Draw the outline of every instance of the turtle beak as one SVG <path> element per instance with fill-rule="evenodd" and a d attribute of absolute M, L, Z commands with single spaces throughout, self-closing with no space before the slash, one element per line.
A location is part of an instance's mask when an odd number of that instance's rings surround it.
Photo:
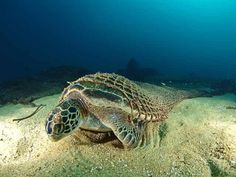
<path fill-rule="evenodd" d="M 56 142 L 60 140 L 61 138 L 62 140 L 62 136 L 60 135 L 49 135 L 49 139 L 54 142 Z"/>
<path fill-rule="evenodd" d="M 61 116 L 59 111 L 58 113 L 54 114 L 53 117 L 52 121 L 47 124 L 47 128 L 46 129 L 49 137 L 52 141 L 56 141 L 60 140 L 63 136 L 64 129 L 64 125 L 62 121 L 61 120 Z"/>
<path fill-rule="evenodd" d="M 53 141 L 57 141 L 61 139 L 62 139 L 63 135 L 64 128 L 64 124 L 55 124 L 52 130 L 52 134 L 49 135 L 49 138 Z"/>

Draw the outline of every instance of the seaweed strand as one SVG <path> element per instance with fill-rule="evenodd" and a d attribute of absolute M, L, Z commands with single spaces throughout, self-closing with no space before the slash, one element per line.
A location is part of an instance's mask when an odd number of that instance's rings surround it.
<path fill-rule="evenodd" d="M 41 104 L 39 105 L 38 105 L 34 112 L 29 115 L 25 117 L 13 119 L 13 121 L 15 121 L 19 122 L 23 120 L 27 119 L 33 116 L 45 106 L 47 105 Z"/>

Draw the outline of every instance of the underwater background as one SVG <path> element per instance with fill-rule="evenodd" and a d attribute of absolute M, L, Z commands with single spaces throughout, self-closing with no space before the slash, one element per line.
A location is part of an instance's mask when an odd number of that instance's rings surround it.
<path fill-rule="evenodd" d="M 0 177 L 47 177 L 60 176 L 65 177 L 84 176 L 92 177 L 171 177 L 236 177 L 236 33 L 236 0 L 46 0 L 1 0 L 0 5 Z M 105 108 L 115 114 L 118 109 L 121 115 L 129 115 L 127 120 L 139 130 L 147 122 L 138 121 L 145 113 L 145 118 L 158 118 L 157 122 L 150 121 L 141 133 L 145 133 L 141 142 L 143 146 L 132 149 L 126 149 L 111 129 L 93 131 L 92 127 L 79 127 L 68 136 L 57 142 L 53 142 L 49 138 L 53 123 L 51 113 L 66 101 L 68 91 L 62 92 L 66 86 L 80 92 L 83 87 L 81 98 L 88 99 L 92 108 L 98 106 L 106 116 Z M 97 116 L 97 120 L 90 118 L 91 124 L 105 126 Z M 89 119 L 78 114 L 81 110 L 75 108 L 77 121 Z M 74 87 L 75 82 L 70 82 L 80 78 L 80 87 Z M 133 110 L 139 113 L 138 118 L 133 121 Z M 101 134 L 102 142 L 96 139 L 96 134 Z M 116 103 L 115 95 L 120 98 L 122 102 Z M 141 105 L 142 116 L 140 112 L 137 102 Z M 96 83 L 96 78 L 103 83 Z M 72 99 L 77 103 L 79 99 Z"/>
<path fill-rule="evenodd" d="M 1 22 L 0 35 L 0 56 L 1 60 L 0 71 L 0 81 L 4 81 L 37 73 L 47 68 L 64 65 L 69 65 L 83 67 L 90 70 L 97 71 L 116 71 L 126 66 L 130 58 L 136 59 L 142 66 L 155 68 L 161 73 L 168 75 L 178 75 L 193 76 L 207 78 L 219 78 L 228 79 L 235 78 L 236 56 L 236 1 L 232 0 L 164 0 L 150 0 L 146 1 L 142 0 L 104 0 L 100 1 L 92 0 L 73 0 L 67 1 L 61 0 L 53 1 L 8 0 L 10 1 L 0 1 L 0 18 Z"/>

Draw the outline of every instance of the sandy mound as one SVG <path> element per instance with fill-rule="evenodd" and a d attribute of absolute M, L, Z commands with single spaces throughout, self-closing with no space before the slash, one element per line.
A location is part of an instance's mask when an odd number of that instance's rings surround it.
<path fill-rule="evenodd" d="M 57 103 L 59 95 L 55 95 L 42 98 L 35 101 L 36 104 L 46 104 L 46 106 L 32 118 L 17 123 L 12 121 L 12 119 L 22 117 L 31 113 L 35 109 L 29 106 L 17 105 L 7 105 L 0 108 L 0 176 L 9 177 L 16 176 L 20 177 L 31 176 L 49 177 L 56 176 L 141 176 L 228 176 L 236 176 L 236 110 L 228 110 L 224 108 L 227 106 L 236 106 L 236 95 L 227 95 L 209 98 L 198 98 L 186 100 L 177 105 L 169 115 L 169 118 L 158 127 L 157 130 L 160 136 L 160 140 L 154 147 L 150 146 L 143 148 L 131 150 L 126 150 L 113 147 L 110 143 L 102 144 L 89 144 L 84 141 L 79 141 L 73 136 L 68 137 L 58 142 L 52 142 L 48 139 L 44 129 L 44 122 L 48 113 Z"/>

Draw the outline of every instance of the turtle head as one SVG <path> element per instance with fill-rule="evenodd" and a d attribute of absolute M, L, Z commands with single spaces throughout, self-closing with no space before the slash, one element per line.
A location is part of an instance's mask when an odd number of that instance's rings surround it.
<path fill-rule="evenodd" d="M 81 100 L 75 99 L 67 99 L 63 101 L 58 105 L 50 112 L 48 117 L 46 121 L 45 128 L 48 135 L 52 141 L 57 141 L 68 135 L 73 132 L 76 128 L 78 128 L 83 121 L 83 112 Z"/>

